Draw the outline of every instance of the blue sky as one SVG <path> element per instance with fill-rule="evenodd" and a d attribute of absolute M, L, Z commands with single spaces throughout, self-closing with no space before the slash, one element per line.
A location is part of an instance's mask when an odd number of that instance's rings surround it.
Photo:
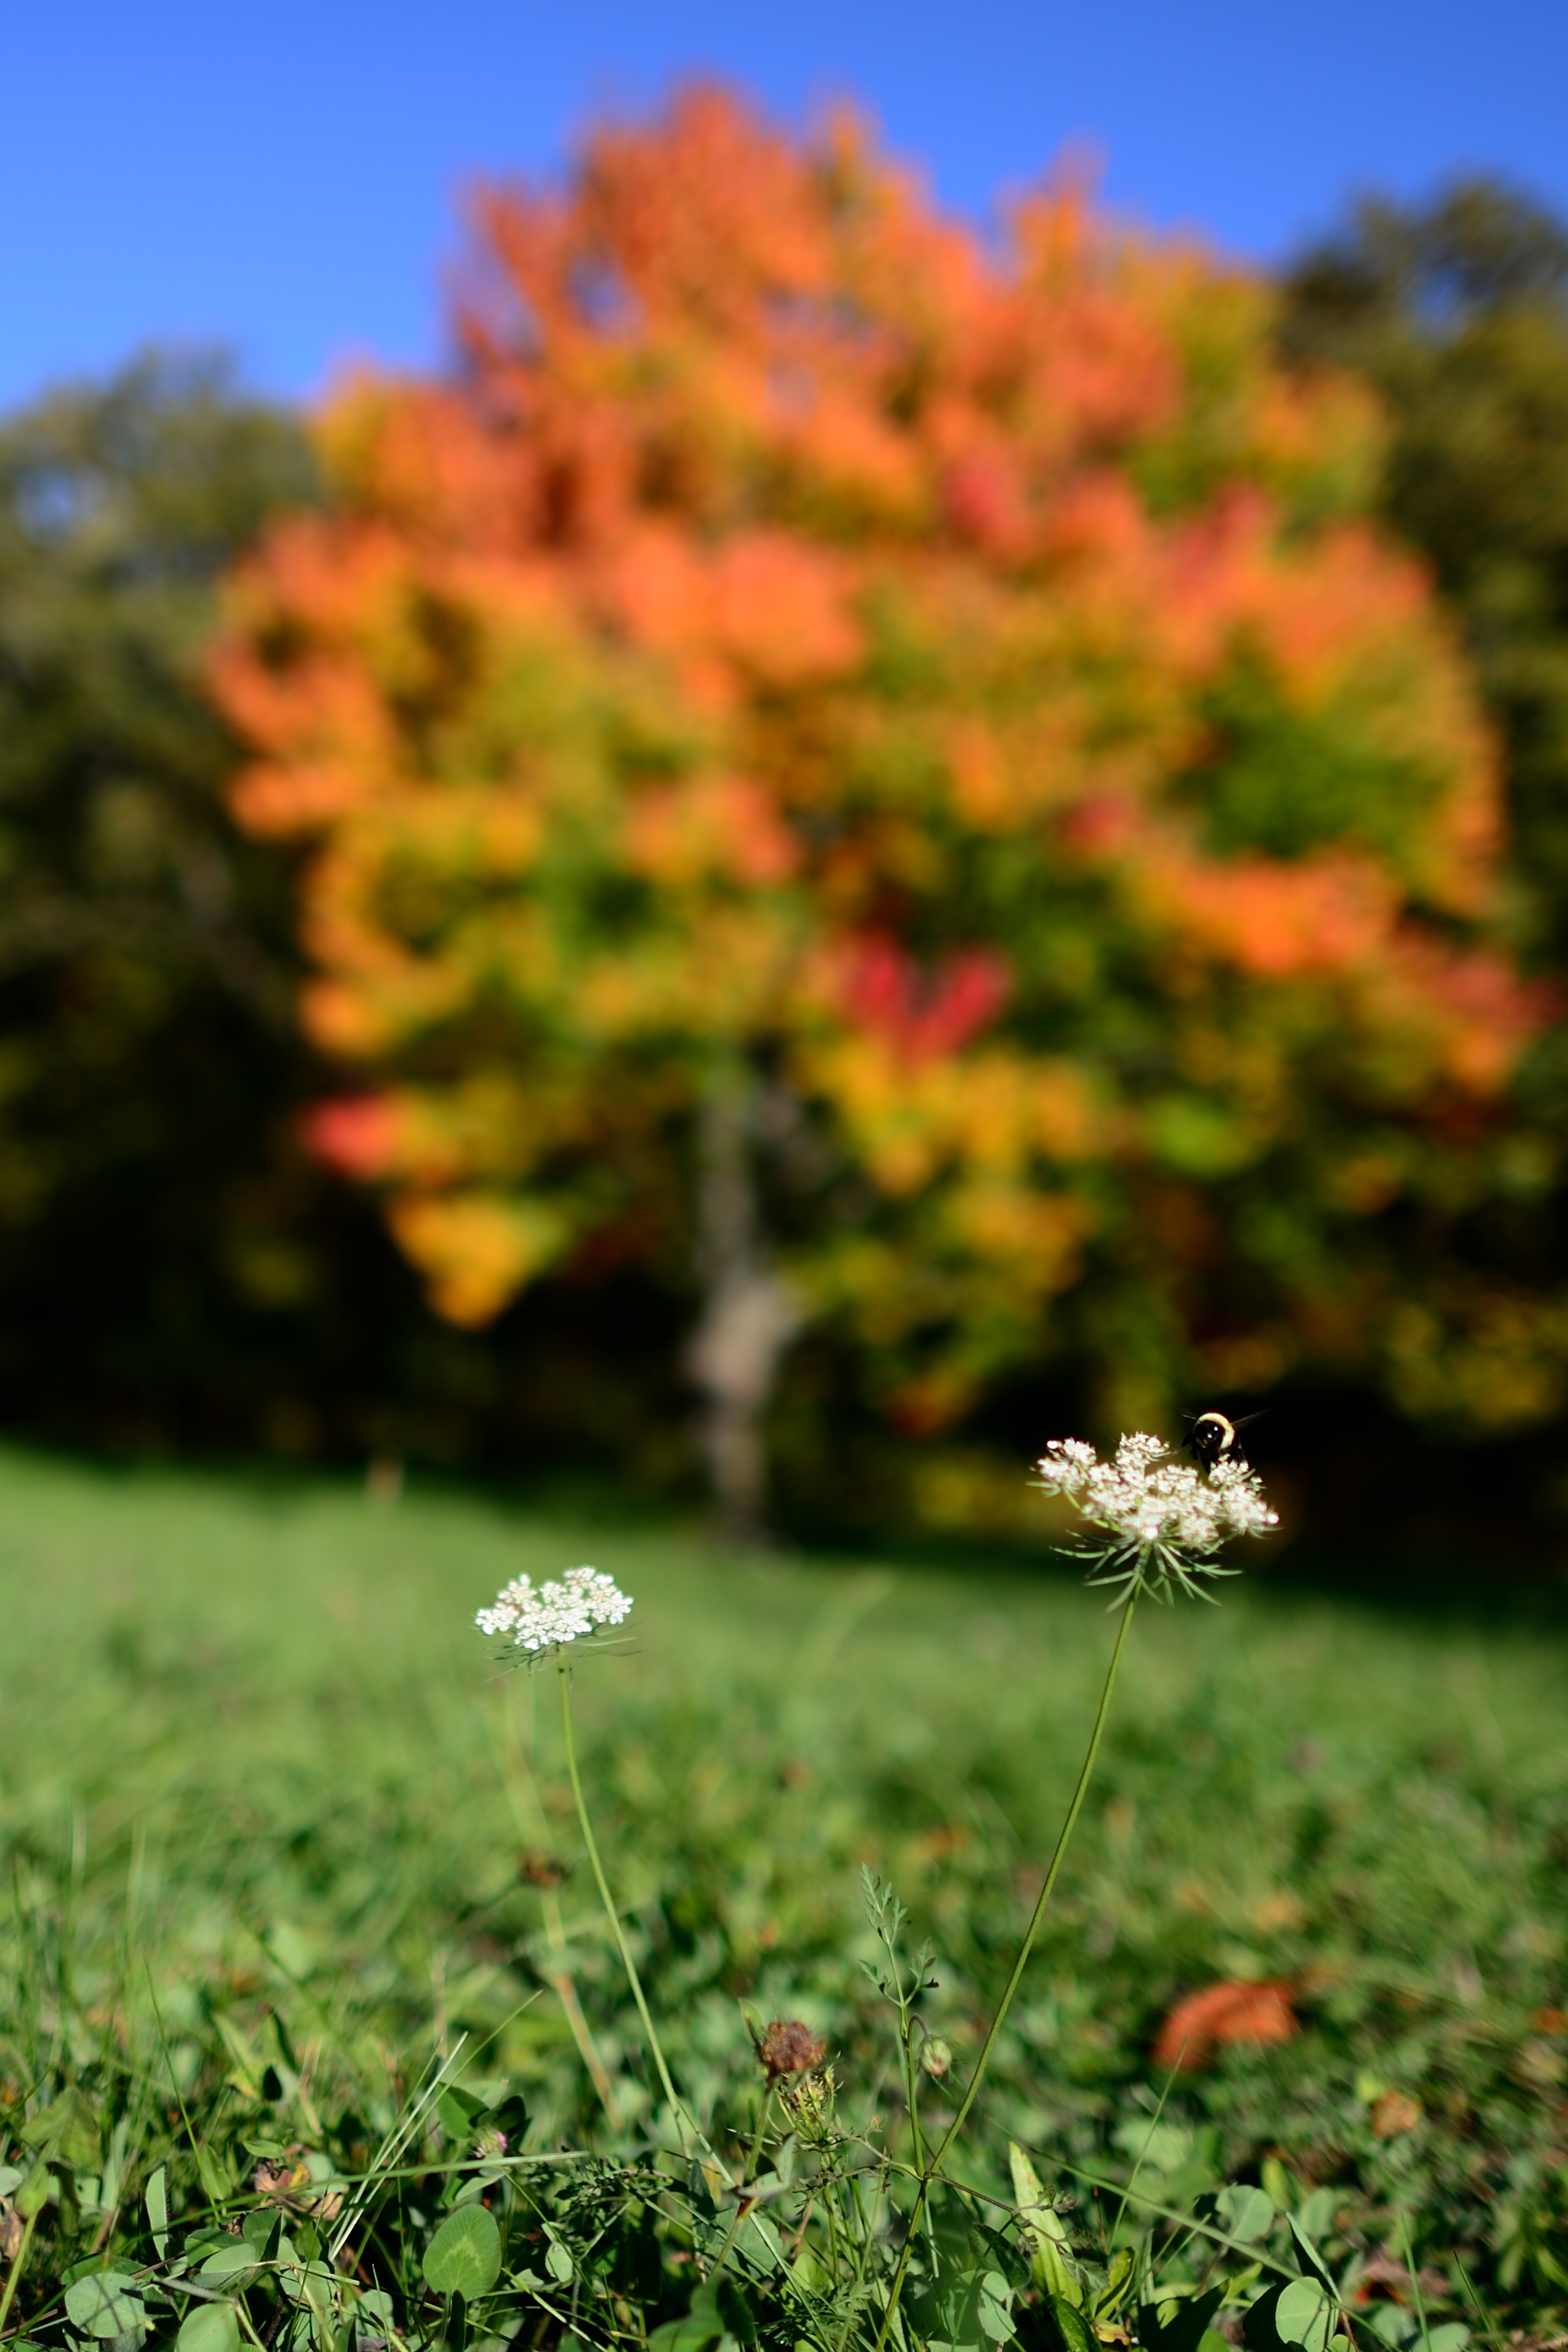
<path fill-rule="evenodd" d="M 833 95 L 851 94 L 877 116 L 891 146 L 922 163 L 943 202 L 977 215 L 1075 142 L 1100 152 L 1111 199 L 1156 223 L 1200 226 L 1230 249 L 1268 259 L 1333 219 L 1352 190 L 1372 185 L 1415 194 L 1457 169 L 1502 169 L 1568 213 L 1568 7 L 1560 0 L 798 0 L 770 8 L 692 0 L 564 8 L 514 0 L 1 0 L 0 402 L 11 403 L 60 376 L 109 366 L 145 341 L 226 341 L 256 384 L 306 395 L 348 354 L 426 363 L 440 355 L 439 271 L 455 247 L 458 192 L 476 173 L 559 169 L 588 113 L 647 107 L 682 74 L 710 70 L 737 80 L 788 118 Z"/>

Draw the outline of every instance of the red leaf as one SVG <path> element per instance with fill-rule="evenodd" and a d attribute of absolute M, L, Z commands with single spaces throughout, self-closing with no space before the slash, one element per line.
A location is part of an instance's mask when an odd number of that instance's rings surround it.
<path fill-rule="evenodd" d="M 339 1174 L 361 1181 L 371 1180 L 385 1171 L 393 1142 L 393 1116 L 389 1107 L 374 1096 L 328 1099 L 314 1106 L 301 1119 L 301 1133 L 307 1148 L 312 1155 Z"/>

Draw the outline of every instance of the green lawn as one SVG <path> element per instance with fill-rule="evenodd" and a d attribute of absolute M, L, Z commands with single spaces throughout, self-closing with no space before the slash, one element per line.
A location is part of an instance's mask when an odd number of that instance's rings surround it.
<path fill-rule="evenodd" d="M 846 2095 L 892 2101 L 864 1979 L 860 1864 L 889 1875 L 938 1953 L 929 2020 L 963 2055 L 1005 1972 L 1080 1755 L 1110 1635 L 1100 1604 L 1057 1568 L 869 1568 L 830 1559 L 737 1564 L 687 1532 L 605 1514 L 598 1523 L 415 1487 L 391 1508 L 346 1486 L 114 1473 L 12 1455 L 0 1458 L 4 1831 L 11 1864 L 1 2115 L 76 2077 L 121 2122 L 125 2165 L 197 2101 L 214 2166 L 241 2178 L 239 2136 L 371 2133 L 433 2051 L 463 2034 L 477 2077 L 522 2089 L 542 2140 L 596 2129 L 593 2095 L 553 1979 L 566 1972 L 634 2120 L 644 2071 L 635 2022 L 590 1889 L 563 1773 L 554 1677 L 497 1676 L 470 1617 L 507 1578 L 594 1559 L 637 1598 L 624 1652 L 583 1659 L 574 1700 L 599 1835 L 679 2074 L 721 2124 L 751 2063 L 739 2001 L 826 2030 Z M 1328 2235 L 1373 2247 L 1408 2214 L 1422 2250 L 1465 2257 L 1516 2313 L 1551 2303 L 1564 2182 L 1568 1895 L 1568 1635 L 1559 1625 L 1431 1622 L 1272 1588 L 1267 1578 L 1228 1585 L 1223 1608 L 1144 1612 L 1135 1628 L 1100 1780 L 988 2101 L 990 2146 L 1009 2131 L 1068 2162 L 1114 2162 L 1161 2095 L 1149 2046 L 1171 2002 L 1220 1977 L 1285 1983 L 1302 2029 L 1284 2046 L 1235 2050 L 1173 2084 L 1145 2179 L 1283 2164 Z M 1413 2126 L 1379 2137 L 1395 2089 L 1420 2109 Z"/>

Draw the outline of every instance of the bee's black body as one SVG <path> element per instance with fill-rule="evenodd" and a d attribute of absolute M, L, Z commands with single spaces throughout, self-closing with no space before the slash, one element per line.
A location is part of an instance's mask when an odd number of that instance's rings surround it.
<path fill-rule="evenodd" d="M 1237 1444 L 1237 1432 L 1259 1416 L 1251 1414 L 1237 1423 L 1217 1411 L 1210 1410 L 1193 1418 L 1186 1444 L 1205 1468 L 1211 1469 L 1222 1459 L 1239 1460 L 1244 1459 Z"/>

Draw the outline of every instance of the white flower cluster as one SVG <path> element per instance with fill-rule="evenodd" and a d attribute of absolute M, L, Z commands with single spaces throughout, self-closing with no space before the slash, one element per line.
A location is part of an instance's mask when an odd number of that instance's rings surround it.
<path fill-rule="evenodd" d="M 1112 1461 L 1100 1462 L 1090 1444 L 1077 1439 L 1052 1440 L 1038 1465 L 1038 1483 L 1046 1493 L 1069 1498 L 1089 1528 L 1100 1529 L 1107 1541 L 1093 1548 L 1104 1571 L 1094 1581 L 1117 1583 L 1132 1591 L 1147 1584 L 1162 1597 L 1169 1597 L 1172 1580 L 1191 1593 L 1198 1591 L 1191 1578 L 1231 1572 L 1218 1569 L 1212 1557 L 1232 1536 L 1260 1536 L 1279 1525 L 1278 1515 L 1266 1500 L 1258 1474 L 1240 1456 L 1218 1460 L 1207 1473 L 1173 1459 L 1164 1441 L 1140 1432 L 1121 1438 Z"/>
<path fill-rule="evenodd" d="M 499 1593 L 495 1604 L 477 1612 L 476 1622 L 480 1631 L 492 1638 L 508 1638 L 514 1645 L 535 1653 L 565 1643 L 606 1625 L 618 1625 L 628 1616 L 632 1599 L 620 1591 L 612 1578 L 589 1566 L 578 1566 L 536 1588 L 526 1574 L 516 1579 Z"/>
<path fill-rule="evenodd" d="M 1080 1440 L 1053 1440 L 1038 1465 L 1039 1482 L 1047 1492 L 1068 1496 L 1090 1524 L 1140 1546 L 1166 1542 L 1201 1552 L 1214 1552 L 1228 1537 L 1262 1533 L 1278 1524 L 1278 1516 L 1265 1500 L 1258 1475 L 1240 1456 L 1218 1461 L 1206 1476 L 1197 1468 L 1173 1460 L 1164 1441 L 1141 1433 L 1121 1437 L 1113 1461 L 1101 1464 L 1091 1446 Z"/>

